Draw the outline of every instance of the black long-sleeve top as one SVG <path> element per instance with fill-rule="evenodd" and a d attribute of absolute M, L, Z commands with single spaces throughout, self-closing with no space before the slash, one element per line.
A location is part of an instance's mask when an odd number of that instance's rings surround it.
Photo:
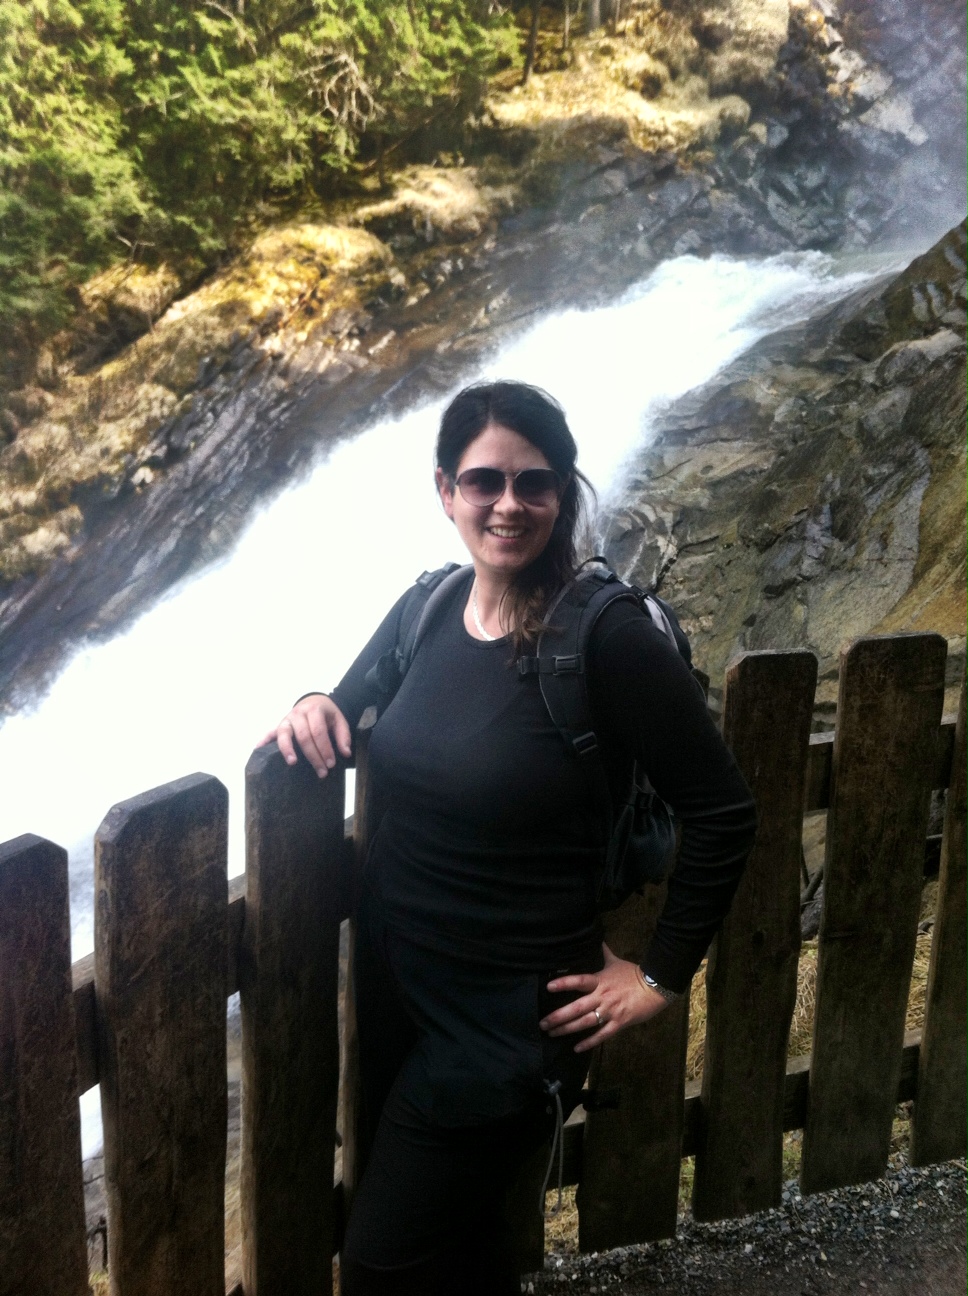
<path fill-rule="evenodd" d="M 518 675 L 507 638 L 486 643 L 470 637 L 463 624 L 464 590 L 436 617 L 394 699 L 380 716 L 370 740 L 369 771 L 386 811 L 372 842 L 364 872 L 392 927 L 439 950 L 516 969 L 551 972 L 586 956 L 602 938 L 594 897 L 604 833 L 603 815 L 576 757 L 568 751 L 544 704 L 536 676 Z M 702 694 L 680 654 L 635 606 L 622 600 L 606 607 L 593 630 L 588 663 L 590 705 L 610 785 L 617 796 L 626 790 L 632 759 L 636 759 L 681 822 L 681 847 L 664 908 L 642 965 L 663 987 L 683 992 L 728 909 L 755 833 L 755 811 L 749 789 L 708 714 Z M 392 609 L 331 695 L 353 728 L 374 698 L 363 678 L 376 661 L 396 644 L 404 595 Z"/>

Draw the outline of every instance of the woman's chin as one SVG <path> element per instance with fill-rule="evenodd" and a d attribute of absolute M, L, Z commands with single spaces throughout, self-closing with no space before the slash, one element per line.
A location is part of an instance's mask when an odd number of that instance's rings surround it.
<path fill-rule="evenodd" d="M 537 555 L 511 551 L 496 551 L 490 549 L 486 552 L 475 556 L 475 566 L 507 579 L 512 579 L 530 565 Z"/>

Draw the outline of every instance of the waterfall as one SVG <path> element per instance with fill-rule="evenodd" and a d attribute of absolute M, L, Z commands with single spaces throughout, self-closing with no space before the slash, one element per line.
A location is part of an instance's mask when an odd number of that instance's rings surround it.
<path fill-rule="evenodd" d="M 230 788 L 230 873 L 242 871 L 243 768 L 250 749 L 301 692 L 332 687 L 389 606 L 421 571 L 464 556 L 456 534 L 435 501 L 431 451 L 443 399 L 335 445 L 309 477 L 280 494 L 257 515 L 229 558 L 176 587 L 129 629 L 110 642 L 80 648 L 45 696 L 30 712 L 9 718 L 0 730 L 0 841 L 28 831 L 54 839 L 70 851 L 74 958 L 93 945 L 91 837 L 110 804 L 197 769 L 216 775 Z M 478 376 L 524 379 L 548 389 L 564 406 L 580 449 L 579 464 L 595 484 L 604 508 L 623 481 L 623 465 L 649 438 L 650 416 L 662 405 L 705 381 L 764 334 L 808 317 L 884 269 L 884 262 L 847 265 L 811 251 L 756 260 L 683 257 L 670 260 L 608 307 L 546 316 L 494 355 Z M 96 1096 L 85 1095 L 85 1149 L 89 1153 L 99 1136 Z"/>

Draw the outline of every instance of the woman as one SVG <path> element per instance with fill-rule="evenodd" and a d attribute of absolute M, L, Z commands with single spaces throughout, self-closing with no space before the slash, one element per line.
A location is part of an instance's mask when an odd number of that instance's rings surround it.
<path fill-rule="evenodd" d="M 661 919 L 642 966 L 618 958 L 604 945 L 594 897 L 604 829 L 582 771 L 548 715 L 536 678 L 509 668 L 539 630 L 547 605 L 575 572 L 584 483 L 563 411 L 547 394 L 523 384 L 503 382 L 465 388 L 443 415 L 437 446 L 436 488 L 473 561 L 457 593 L 433 620 L 406 675 L 370 736 L 370 777 L 385 809 L 365 863 L 355 966 L 363 1115 L 372 1132 L 372 1151 L 349 1218 L 341 1264 L 342 1296 L 470 1293 L 505 1296 L 520 1290 L 503 1231 L 503 1193 L 521 1163 L 549 1135 L 558 1098 L 566 1115 L 579 1100 L 591 1049 L 629 1026 L 647 1021 L 685 990 L 730 902 L 752 840 L 755 812 L 745 783 L 716 731 L 684 658 L 630 601 L 609 604 L 595 626 L 588 659 L 589 696 L 610 788 L 622 792 L 635 759 L 682 822 L 681 849 Z M 397 642 L 403 596 L 331 695 L 306 695 L 269 735 L 292 764 L 298 746 L 322 778 L 351 748 L 351 731 L 374 696 L 366 675 Z"/>

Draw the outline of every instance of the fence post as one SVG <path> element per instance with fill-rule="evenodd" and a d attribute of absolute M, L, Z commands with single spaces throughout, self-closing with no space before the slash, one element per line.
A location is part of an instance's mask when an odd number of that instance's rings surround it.
<path fill-rule="evenodd" d="M 781 1203 L 784 1090 L 789 1029 L 795 1005 L 800 934 L 799 907 L 803 805 L 818 660 L 811 652 L 744 652 L 726 671 L 723 734 L 753 792 L 759 819 L 757 840 L 729 914 L 715 942 L 707 968 L 707 1017 L 702 1092 L 705 1138 L 697 1151 L 693 1201 L 694 1217 L 704 1221 L 746 1215 Z"/>
<path fill-rule="evenodd" d="M 67 855 L 63 849 L 31 834 L 0 845 L 0 1295 L 12 1296 L 86 1296 L 88 1289 L 74 1019 L 71 980 Z"/>
<path fill-rule="evenodd" d="M 688 994 L 649 1022 L 622 1032 L 595 1051 L 589 1075 L 590 1101 L 585 1123 L 581 1179 L 577 1191 L 580 1249 L 591 1252 L 675 1235 L 684 1115 L 684 1080 L 688 1025 Z M 665 898 L 666 887 L 647 887 L 645 896 L 634 895 L 606 918 L 605 941 L 619 957 L 639 961 L 643 956 Z"/>
<path fill-rule="evenodd" d="M 225 1014 L 227 927 L 227 791 L 215 778 L 196 773 L 112 807 L 96 835 L 95 949 L 111 1296 L 224 1296 L 224 1189 L 227 1107 Z"/>
<path fill-rule="evenodd" d="M 826 841 L 824 903 L 820 933 L 814 1035 L 801 1174 L 802 1189 L 809 1192 L 876 1179 L 886 1168 L 900 1072 L 906 1009 L 920 901 L 932 765 L 943 699 L 946 641 L 934 633 L 859 638 L 842 655 Z"/>
<path fill-rule="evenodd" d="M 340 765 L 321 781 L 305 759 L 290 768 L 274 744 L 254 751 L 246 767 L 246 898 L 240 978 L 242 1017 L 242 1135 L 241 1188 L 243 1269 L 245 1296 L 315 1296 L 332 1290 L 332 1259 L 334 1248 L 334 1159 L 339 1070 L 337 1014 L 341 867 L 345 778 Z"/>
<path fill-rule="evenodd" d="M 924 1020 L 919 1057 L 918 1082 L 912 1127 L 911 1162 L 920 1165 L 965 1155 L 966 1093 L 966 909 L 966 698 L 964 681 L 962 686 L 946 809 L 936 919 L 933 933 Z"/>

